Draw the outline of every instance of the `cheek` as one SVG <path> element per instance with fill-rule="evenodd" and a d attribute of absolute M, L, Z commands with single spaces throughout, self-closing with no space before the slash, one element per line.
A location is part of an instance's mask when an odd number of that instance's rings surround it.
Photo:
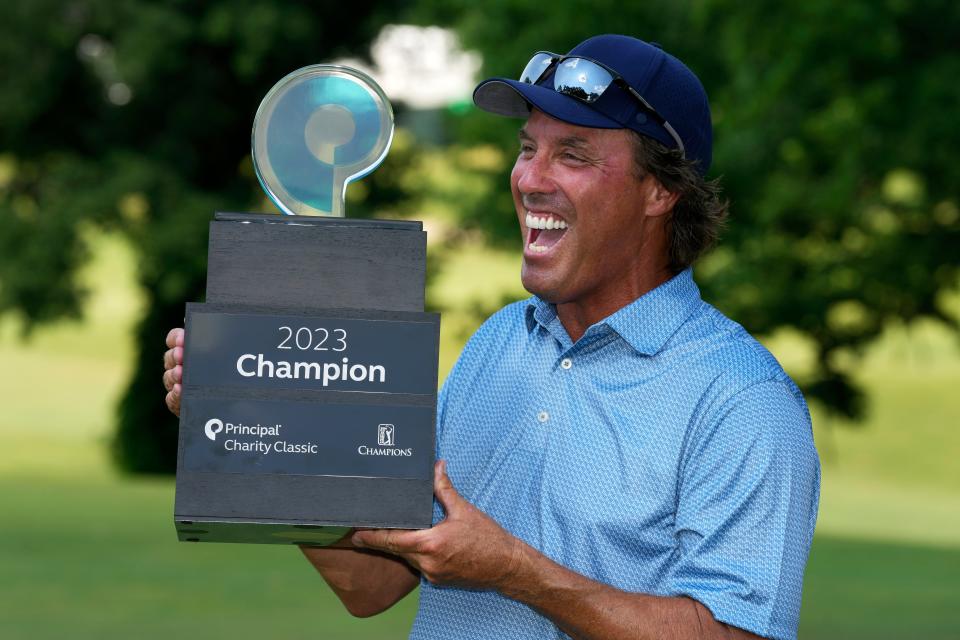
<path fill-rule="evenodd" d="M 515 163 L 511 171 L 510 178 L 510 185 L 512 193 L 515 199 L 519 199 L 519 190 L 518 183 L 522 175 L 521 161 L 518 159 Z"/>

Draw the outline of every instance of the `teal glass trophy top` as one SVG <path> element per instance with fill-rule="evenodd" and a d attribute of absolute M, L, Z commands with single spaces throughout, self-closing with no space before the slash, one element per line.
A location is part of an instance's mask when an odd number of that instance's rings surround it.
<path fill-rule="evenodd" d="M 268 92 L 257 110 L 252 133 L 252 154 L 255 171 L 264 191 L 283 213 L 294 215 L 344 216 L 344 199 L 347 184 L 372 172 L 385 158 L 393 138 L 394 126 L 392 107 L 384 92 L 369 76 L 349 67 L 323 64 L 304 67 L 287 75 Z"/>

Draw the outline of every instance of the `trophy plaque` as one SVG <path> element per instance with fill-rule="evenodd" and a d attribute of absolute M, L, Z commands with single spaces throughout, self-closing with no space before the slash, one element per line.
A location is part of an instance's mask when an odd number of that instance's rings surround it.
<path fill-rule="evenodd" d="M 386 157 L 393 134 L 393 116 L 389 101 L 373 80 L 352 68 L 316 64 L 291 73 L 269 91 L 256 114 L 252 137 L 253 164 L 265 192 L 285 215 L 217 213 L 210 226 L 206 302 L 187 304 L 183 379 L 174 519 L 180 541 L 273 543 L 323 546 L 340 538 L 352 527 L 425 528 L 431 525 L 439 327 L 439 315 L 424 312 L 426 235 L 420 222 L 344 218 L 346 185 L 372 171 Z"/>

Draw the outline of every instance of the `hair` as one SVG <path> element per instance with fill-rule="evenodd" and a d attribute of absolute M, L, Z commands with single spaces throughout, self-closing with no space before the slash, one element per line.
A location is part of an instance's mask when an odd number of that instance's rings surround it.
<path fill-rule="evenodd" d="M 635 160 L 638 177 L 652 175 L 670 192 L 679 196 L 668 220 L 669 228 L 668 261 L 670 269 L 677 274 L 692 264 L 715 244 L 727 220 L 729 211 L 729 201 L 722 197 L 721 179 L 706 180 L 699 172 L 695 161 L 684 159 L 677 150 L 669 149 L 657 141 L 633 131 L 634 136 Z"/>

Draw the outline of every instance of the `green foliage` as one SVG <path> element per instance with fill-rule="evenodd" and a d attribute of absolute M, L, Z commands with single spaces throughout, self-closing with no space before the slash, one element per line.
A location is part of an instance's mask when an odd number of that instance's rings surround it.
<path fill-rule="evenodd" d="M 260 100 L 273 83 L 294 68 L 343 55 L 361 56 L 381 25 L 400 16 L 455 26 L 466 46 L 483 52 L 487 73 L 514 77 L 536 49 L 564 51 L 590 34 L 617 31 L 660 42 L 698 72 L 711 96 L 716 132 L 714 175 L 722 175 L 733 204 L 733 220 L 720 247 L 698 265 L 705 296 L 757 334 L 792 327 L 815 346 L 817 365 L 800 380 L 810 396 L 841 416 L 860 417 L 865 400 L 850 378 L 858 354 L 891 320 L 930 317 L 957 324 L 938 304 L 944 292 L 957 286 L 960 166 L 951 160 L 960 138 L 954 115 L 960 100 L 960 56 L 954 43 L 960 30 L 960 5 L 945 0 L 776 3 L 692 0 L 544 6 L 527 0 L 497 0 L 479 5 L 458 0 L 420 0 L 413 5 L 359 0 L 344 17 L 342 3 L 280 1 L 15 0 L 7 5 L 0 32 L 0 221 L 0 313 L 19 312 L 26 332 L 39 323 L 79 315 L 86 294 L 75 276 L 89 255 L 82 230 L 91 225 L 122 231 L 134 242 L 147 311 L 137 330 L 139 354 L 129 389 L 121 402 L 116 452 L 125 469 L 168 473 L 174 466 L 176 423 L 163 407 L 158 374 L 165 330 L 182 322 L 183 302 L 202 298 L 207 225 L 214 210 L 259 210 L 265 206 L 249 160 L 249 127 Z M 473 227 L 504 247 L 516 243 L 516 224 L 507 180 L 519 123 L 459 108 L 446 114 L 453 145 L 423 153 L 415 140 L 399 138 L 385 165 L 349 195 L 351 215 L 409 213 L 415 200 L 435 203 L 454 218 L 461 238 Z M 442 177 L 453 168 L 461 184 L 446 185 Z"/>
<path fill-rule="evenodd" d="M 713 175 L 722 175 L 733 216 L 719 249 L 702 261 L 697 271 L 706 297 L 755 333 L 766 334 L 788 326 L 811 338 L 816 350 L 816 369 L 800 380 L 808 395 L 835 413 L 854 418 L 863 416 L 864 397 L 851 380 L 851 364 L 890 320 L 932 317 L 957 326 L 938 304 L 941 293 L 957 286 L 960 239 L 960 165 L 952 160 L 960 143 L 960 131 L 954 123 L 960 88 L 953 78 L 960 77 L 960 4 L 948 1 L 907 2 L 862 0 L 841 3 L 819 0 L 796 3 L 734 1 L 562 4 L 545 9 L 541 3 L 502 0 L 478 6 L 471 3 L 423 0 L 421 19 L 447 19 L 457 26 L 466 46 L 483 52 L 487 74 L 515 77 L 535 50 L 565 51 L 589 35 L 606 32 L 625 33 L 661 43 L 698 73 L 710 94 L 716 131 Z M 515 222 L 507 188 L 509 162 L 488 176 L 502 187 L 460 209 L 465 222 L 486 229 L 492 238 L 513 243 Z M 515 153 L 517 122 L 475 112 L 458 119 L 459 140 L 497 143 L 509 156 Z"/>
<path fill-rule="evenodd" d="M 7 7 L 0 28 L 0 72 L 6 85 L 0 96 L 0 290 L 0 313 L 17 309 L 24 316 L 26 329 L 63 316 L 78 316 L 85 296 L 75 277 L 87 254 L 80 231 L 88 223 L 122 230 L 134 241 L 148 310 L 137 331 L 139 351 L 134 377 L 121 404 L 116 450 L 122 466 L 134 471 L 171 472 L 175 466 L 176 421 L 165 409 L 158 377 L 165 331 L 182 323 L 184 302 L 202 298 L 208 223 L 214 211 L 260 209 L 264 204 L 249 161 L 250 125 L 261 98 L 279 78 L 298 67 L 349 54 L 360 55 L 397 3 L 352 2 L 350 18 L 329 19 L 341 11 L 343 3 L 323 2 L 306 5 L 292 1 L 148 2 L 144 0 L 90 0 L 65 3 L 55 0 L 20 0 Z M 387 171 L 383 188 L 352 209 L 355 216 L 396 195 Z"/>
<path fill-rule="evenodd" d="M 927 315 L 950 321 L 936 304 L 938 292 L 957 284 L 957 252 L 960 230 L 956 213 L 960 172 L 950 158 L 960 138 L 957 128 L 944 127 L 952 104 L 960 104 L 960 86 L 944 80 L 960 72 L 960 53 L 950 44 L 960 32 L 960 8 L 954 3 L 884 3 L 806 3 L 794 11 L 748 13 L 749 21 L 728 23 L 717 33 L 721 49 L 728 52 L 729 82 L 715 93 L 724 117 L 718 124 L 718 165 L 725 173 L 737 216 L 728 235 L 724 268 L 715 269 L 708 289 L 748 326 L 763 332 L 790 325 L 815 339 L 820 370 L 806 383 L 811 394 L 846 415 L 860 414 L 860 402 L 841 357 L 873 340 L 892 317 L 909 321 Z M 759 296 L 750 291 L 763 283 Z M 749 41 L 750 47 L 729 46 Z"/>

